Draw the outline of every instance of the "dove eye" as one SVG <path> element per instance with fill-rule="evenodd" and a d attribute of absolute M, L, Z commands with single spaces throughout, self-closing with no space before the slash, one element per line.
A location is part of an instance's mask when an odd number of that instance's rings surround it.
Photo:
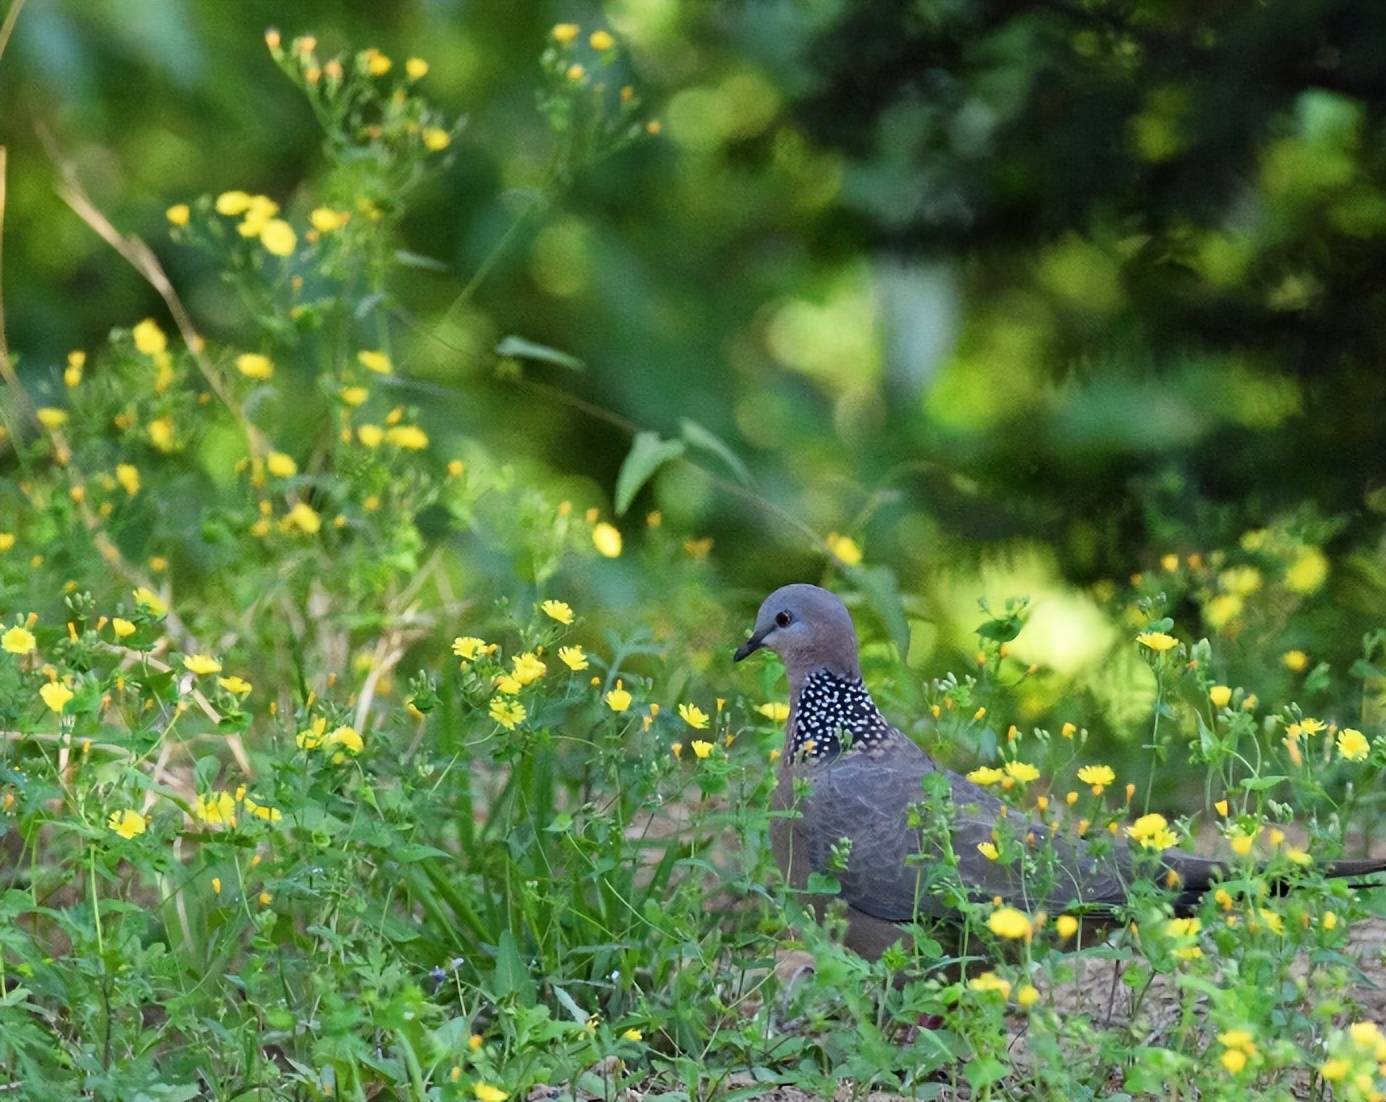
<path fill-rule="evenodd" d="M 780 628 L 788 628 L 794 619 L 791 613 L 787 611 L 782 611 L 777 614 L 775 619 L 776 625 Z"/>

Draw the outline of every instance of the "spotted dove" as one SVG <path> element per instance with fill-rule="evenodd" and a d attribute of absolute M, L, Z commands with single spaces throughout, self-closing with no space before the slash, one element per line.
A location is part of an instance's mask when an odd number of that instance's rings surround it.
<path fill-rule="evenodd" d="M 848 918 L 846 945 L 873 960 L 902 935 L 900 924 L 922 918 L 955 919 L 957 898 L 938 891 L 931 875 L 943 863 L 945 843 L 950 843 L 962 892 L 978 902 L 998 898 L 1024 911 L 1112 913 L 1126 900 L 1134 875 L 1155 876 L 1176 889 L 1175 910 L 1189 910 L 1224 871 L 1219 862 L 1170 848 L 1139 862 L 1124 839 L 1083 840 L 1071 832 L 1054 831 L 1003 804 L 983 788 L 940 766 L 880 713 L 861 677 L 856 633 L 848 610 L 833 593 L 810 584 L 791 584 L 774 591 L 761 605 L 752 635 L 734 652 L 737 662 L 763 646 L 777 653 L 785 664 L 790 690 L 790 705 L 771 830 L 775 858 L 791 886 L 803 890 L 811 873 L 826 873 L 838 879 Z M 1051 857 L 1048 877 L 1026 877 L 1022 862 L 995 862 L 977 846 L 992 841 L 999 825 L 1032 843 L 1042 838 Z M 946 832 L 919 818 L 926 782 L 931 773 L 943 778 L 933 783 L 946 798 Z M 1338 861 L 1325 866 L 1328 876 L 1362 875 L 1386 868 L 1385 861 Z M 795 795 L 797 782 L 806 782 L 800 799 Z"/>

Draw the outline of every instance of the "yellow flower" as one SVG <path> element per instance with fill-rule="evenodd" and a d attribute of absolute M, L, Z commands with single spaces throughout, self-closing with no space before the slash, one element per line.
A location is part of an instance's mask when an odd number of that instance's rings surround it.
<path fill-rule="evenodd" d="M 184 203 L 180 203 L 169 207 L 166 211 L 166 218 L 172 225 L 180 227 L 188 225 L 190 217 L 190 209 L 188 205 Z"/>
<path fill-rule="evenodd" d="M 1072 937 L 1077 931 L 1079 927 L 1079 921 L 1075 916 L 1066 914 L 1060 916 L 1056 922 L 1056 929 L 1061 939 L 1066 940 Z"/>
<path fill-rule="evenodd" d="M 248 695 L 252 690 L 252 683 L 236 675 L 218 678 L 218 685 L 234 695 L 241 696 Z"/>
<path fill-rule="evenodd" d="M 589 44 L 593 50 L 600 52 L 606 51 L 612 48 L 615 44 L 615 40 L 611 34 L 604 30 L 596 30 L 589 37 Z"/>
<path fill-rule="evenodd" d="M 527 685 L 543 677 L 547 671 L 546 664 L 532 652 L 526 652 L 512 658 L 513 676 L 522 685 Z"/>
<path fill-rule="evenodd" d="M 431 152 L 438 152 L 447 148 L 450 144 L 451 136 L 447 130 L 439 127 L 430 127 L 423 130 L 421 136 L 425 147 Z"/>
<path fill-rule="evenodd" d="M 1167 937 L 1176 940 L 1195 939 L 1201 928 L 1201 921 L 1194 916 L 1184 918 L 1172 918 L 1165 921 L 1164 932 Z M 1192 943 L 1175 947 L 1172 954 L 1179 959 L 1197 959 L 1203 955 L 1200 947 Z"/>
<path fill-rule="evenodd" d="M 285 516 L 283 522 L 286 530 L 296 530 L 306 535 L 315 535 L 321 528 L 321 517 L 311 506 L 304 502 L 298 502 L 293 505 Z"/>
<path fill-rule="evenodd" d="M 1007 776 L 1020 783 L 1029 783 L 1038 779 L 1040 774 L 1037 768 L 1030 764 L 1020 761 L 1007 761 L 1004 766 L 1004 770 Z"/>
<path fill-rule="evenodd" d="M 211 657 L 200 654 L 184 655 L 182 663 L 187 670 L 195 675 L 208 675 L 218 673 L 222 670 L 221 662 Z"/>
<path fill-rule="evenodd" d="M 973 783 L 986 786 L 1000 782 L 1006 775 L 1002 769 L 991 767 L 978 767 L 967 774 L 966 778 Z"/>
<path fill-rule="evenodd" d="M 355 408 L 365 403 L 369 396 L 368 390 L 361 386 L 346 386 L 340 391 L 339 396 L 346 405 Z"/>
<path fill-rule="evenodd" d="M 1126 828 L 1126 834 L 1144 848 L 1155 850 L 1167 849 L 1177 844 L 1179 836 L 1169 827 L 1165 817 L 1157 813 L 1150 813 L 1139 818 L 1130 826 Z"/>
<path fill-rule="evenodd" d="M 354 755 L 361 753 L 364 748 L 363 738 L 353 727 L 343 725 L 337 727 L 325 737 L 323 744 L 325 748 L 337 747 Z"/>
<path fill-rule="evenodd" d="M 1228 802 L 1225 798 L 1215 802 L 1214 806 L 1219 815 L 1224 818 L 1228 817 L 1229 811 L 1229 806 Z"/>
<path fill-rule="evenodd" d="M 827 535 L 826 542 L 828 549 L 838 560 L 847 565 L 857 565 L 862 561 L 863 555 L 858 545 L 854 540 L 847 536 L 840 535 L 834 532 Z"/>
<path fill-rule="evenodd" d="M 1019 988 L 1016 994 L 1016 1001 L 1021 1007 L 1026 1008 L 1030 1007 L 1038 1001 L 1040 997 L 1039 991 L 1032 984 L 1025 984 Z"/>
<path fill-rule="evenodd" d="M 1309 661 L 1308 655 L 1301 649 L 1291 649 L 1282 656 L 1283 665 L 1292 672 L 1298 673 L 1303 671 L 1307 666 Z"/>
<path fill-rule="evenodd" d="M 1329 571 L 1329 562 L 1320 549 L 1310 547 L 1303 550 L 1287 570 L 1285 581 L 1288 588 L 1300 594 L 1310 594 L 1319 589 L 1327 578 Z"/>
<path fill-rule="evenodd" d="M 136 348 L 141 353 L 151 357 L 167 351 L 167 337 L 158 324 L 152 319 L 145 319 L 133 326 L 132 335 Z"/>
<path fill-rule="evenodd" d="M 483 639 L 476 637 L 463 637 L 459 636 L 452 641 L 452 653 L 460 658 L 465 662 L 474 660 L 486 652 L 488 645 Z"/>
<path fill-rule="evenodd" d="M 1300 730 L 1308 736 L 1312 736 L 1322 732 L 1326 727 L 1324 722 L 1316 718 L 1310 717 L 1306 717 L 1300 721 L 1298 725 Z"/>
<path fill-rule="evenodd" d="M 429 63 L 423 59 L 416 57 L 410 57 L 405 63 L 405 71 L 408 78 L 413 81 L 419 80 L 426 76 L 429 70 Z"/>
<path fill-rule="evenodd" d="M 165 452 L 172 451 L 174 444 L 174 427 L 171 417 L 164 416 L 152 420 L 147 427 L 148 436 L 152 444 L 159 450 Z"/>
<path fill-rule="evenodd" d="M 968 983 L 969 989 L 980 992 L 999 992 L 1004 999 L 1010 994 L 1011 984 L 993 972 L 988 971 L 971 978 Z"/>
<path fill-rule="evenodd" d="M 612 558 L 619 557 L 622 552 L 623 541 L 620 531 L 613 525 L 607 522 L 602 522 L 595 525 L 592 532 L 592 539 L 597 551 L 605 557 Z"/>
<path fill-rule="evenodd" d="M 987 924 L 992 933 L 1006 939 L 1021 939 L 1030 938 L 1032 931 L 1031 921 L 1026 914 L 1012 907 L 1005 906 L 994 910 L 988 918 Z"/>
<path fill-rule="evenodd" d="M 322 745 L 326 734 L 326 725 L 327 721 L 325 717 L 315 717 L 312 721 L 310 727 L 297 733 L 295 741 L 298 748 L 305 750 L 315 749 Z"/>
<path fill-rule="evenodd" d="M 1217 708 L 1224 708 L 1229 704 L 1232 693 L 1231 687 L 1224 685 L 1213 685 L 1209 691 L 1209 697 L 1212 704 Z"/>
<path fill-rule="evenodd" d="M 266 356 L 258 353 L 244 353 L 236 357 L 235 364 L 238 371 L 246 377 L 257 380 L 268 380 L 273 376 L 274 368 L 272 361 Z"/>
<path fill-rule="evenodd" d="M 781 702 L 769 702 L 756 707 L 757 712 L 772 722 L 779 723 L 787 720 L 789 712 L 788 704 Z"/>
<path fill-rule="evenodd" d="M 35 415 L 42 426 L 50 430 L 59 428 L 68 422 L 69 416 L 66 411 L 55 407 L 40 407 L 35 411 Z"/>
<path fill-rule="evenodd" d="M 236 809 L 235 800 L 230 793 L 222 791 L 199 795 L 194 806 L 194 816 L 202 822 L 211 825 L 222 825 L 234 827 L 236 823 Z"/>
<path fill-rule="evenodd" d="M 1071 722 L 1066 722 L 1062 725 L 1061 732 L 1061 736 L 1066 739 L 1073 739 L 1077 731 L 1076 725 Z"/>
<path fill-rule="evenodd" d="M 1321 920 L 1322 928 L 1326 931 L 1333 931 L 1338 926 L 1338 917 L 1335 912 L 1329 911 L 1323 915 Z"/>
<path fill-rule="evenodd" d="M 251 197 L 248 193 L 238 190 L 222 192 L 215 201 L 215 209 L 222 215 L 233 217 L 244 213 L 251 205 Z"/>
<path fill-rule="evenodd" d="M 709 722 L 709 716 L 695 704 L 691 703 L 678 705 L 678 712 L 681 718 L 692 728 L 698 730 L 707 729 Z"/>
<path fill-rule="evenodd" d="M 377 448 L 384 438 L 384 432 L 379 426 L 372 424 L 363 424 L 357 428 L 357 434 L 361 443 L 368 448 Z"/>
<path fill-rule="evenodd" d="M 28 654 L 34 650 L 36 645 L 36 640 L 33 634 L 24 627 L 14 626 L 7 630 L 0 638 L 0 648 L 7 652 L 18 655 Z"/>
<path fill-rule="evenodd" d="M 337 210 L 326 207 L 314 208 L 309 217 L 310 224 L 321 233 L 333 232 L 345 226 L 350 219 L 350 212 Z"/>
<path fill-rule="evenodd" d="M 581 646 L 561 646 L 557 653 L 560 660 L 571 670 L 575 672 L 588 669 L 590 665 Z"/>
<path fill-rule="evenodd" d="M 379 374 L 387 375 L 392 373 L 393 367 L 390 357 L 382 351 L 368 350 L 363 350 L 358 353 L 358 362 L 369 371 Z"/>
<path fill-rule="evenodd" d="M 1355 1046 L 1365 1050 L 1374 1050 L 1383 1043 L 1383 1039 L 1380 1028 L 1374 1023 L 1369 1021 L 1362 1021 L 1349 1024 L 1348 1032 Z"/>
<path fill-rule="evenodd" d="M 500 674 L 493 679 L 497 692 L 504 695 L 517 695 L 523 687 L 522 683 L 515 677 L 509 674 Z"/>
<path fill-rule="evenodd" d="M 1366 759 L 1370 751 L 1370 744 L 1363 734 L 1355 728 L 1344 728 L 1339 733 L 1337 740 L 1337 745 L 1340 756 L 1347 761 L 1359 762 Z"/>
<path fill-rule="evenodd" d="M 713 748 L 713 744 L 709 742 L 701 740 L 693 740 L 690 744 L 696 756 L 700 759 L 706 759 L 711 753 Z"/>
<path fill-rule="evenodd" d="M 1231 1074 L 1235 1075 L 1239 1073 L 1246 1067 L 1247 1057 L 1243 1051 L 1236 1049 L 1226 1049 L 1219 1057 L 1222 1066 Z"/>
<path fill-rule="evenodd" d="M 60 682 L 53 681 L 44 684 L 39 691 L 41 697 L 49 709 L 61 714 L 74 697 L 73 692 Z"/>
<path fill-rule="evenodd" d="M 994 861 L 998 859 L 999 853 L 996 845 L 991 842 L 983 842 L 977 844 L 976 848 L 981 854 L 989 860 Z"/>
<path fill-rule="evenodd" d="M 1163 653 L 1178 645 L 1178 640 L 1163 632 L 1144 632 L 1137 635 L 1137 643 L 1157 653 Z"/>
<path fill-rule="evenodd" d="M 1214 895 L 1214 899 L 1218 906 L 1223 910 L 1231 910 L 1234 905 L 1234 900 L 1230 893 L 1223 888 L 1218 888 Z"/>
<path fill-rule="evenodd" d="M 259 233 L 261 244 L 271 254 L 281 257 L 286 257 L 292 254 L 296 245 L 296 235 L 289 223 L 281 219 L 269 219 Z"/>
<path fill-rule="evenodd" d="M 527 717 L 527 709 L 518 701 L 506 699 L 498 696 L 491 700 L 489 708 L 489 714 L 494 721 L 506 730 L 513 730 Z"/>
<path fill-rule="evenodd" d="M 266 467 L 270 474 L 279 477 L 291 477 L 297 474 L 298 470 L 296 462 L 292 457 L 283 452 L 270 452 L 266 459 Z"/>
<path fill-rule="evenodd" d="M 275 807 L 270 807 L 266 804 L 257 804 L 248 795 L 245 799 L 245 809 L 257 819 L 262 819 L 266 822 L 278 822 L 284 818 L 284 812 Z"/>
<path fill-rule="evenodd" d="M 107 822 L 107 827 L 121 837 L 128 840 L 145 832 L 147 828 L 146 820 L 142 814 L 131 808 L 127 808 L 110 813 Z"/>
<path fill-rule="evenodd" d="M 634 1028 L 626 1029 L 621 1035 L 624 1040 L 636 1042 L 643 1040 L 643 1034 L 641 1030 Z"/>
<path fill-rule="evenodd" d="M 373 47 L 364 51 L 365 62 L 368 73 L 373 76 L 382 76 L 387 74 L 392 67 L 392 60 L 386 55 Z"/>
<path fill-rule="evenodd" d="M 0 553 L 7 552 L 14 548 L 16 540 L 16 536 L 10 532 L 0 532 Z"/>
<path fill-rule="evenodd" d="M 1331 1082 L 1336 1082 L 1344 1079 L 1350 1070 L 1350 1065 L 1347 1060 L 1340 1058 L 1334 1058 L 1323 1064 L 1319 1070 L 1323 1078 Z"/>
<path fill-rule="evenodd" d="M 551 37 L 560 44 L 566 45 L 575 40 L 580 32 L 580 27 L 573 23 L 558 23 L 551 30 Z"/>
<path fill-rule="evenodd" d="M 1259 828 L 1248 834 L 1240 831 L 1229 836 L 1229 846 L 1238 857 L 1245 857 L 1249 856 L 1253 848 L 1256 837 L 1259 833 Z"/>
<path fill-rule="evenodd" d="M 565 602 L 550 599 L 543 602 L 540 606 L 541 610 L 552 619 L 563 625 L 571 625 L 574 619 L 571 607 Z"/>
<path fill-rule="evenodd" d="M 388 443 L 396 447 L 408 450 L 424 450 L 428 445 L 429 439 L 425 431 L 417 426 L 409 425 L 397 425 L 388 429 L 385 434 L 385 438 Z"/>
<path fill-rule="evenodd" d="M 156 618 L 163 615 L 167 612 L 167 604 L 157 595 L 146 587 L 142 586 L 133 591 L 134 600 Z"/>
<path fill-rule="evenodd" d="M 497 1087 L 484 1083 L 478 1083 L 473 1086 L 473 1092 L 478 1102 L 504 1102 L 509 1096 L 507 1092 Z"/>
<path fill-rule="evenodd" d="M 115 467 L 115 477 L 128 495 L 133 496 L 137 494 L 141 487 L 141 483 L 139 471 L 133 464 L 121 463 Z"/>
<path fill-rule="evenodd" d="M 1089 784 L 1094 795 L 1100 795 L 1106 786 L 1114 782 L 1115 778 L 1114 771 L 1108 765 L 1089 765 L 1078 769 L 1077 778 L 1084 783 Z"/>
<path fill-rule="evenodd" d="M 621 713 L 627 711 L 632 702 L 632 694 L 623 688 L 623 682 L 618 678 L 615 688 L 607 693 L 603 698 L 608 707 L 614 712 Z"/>

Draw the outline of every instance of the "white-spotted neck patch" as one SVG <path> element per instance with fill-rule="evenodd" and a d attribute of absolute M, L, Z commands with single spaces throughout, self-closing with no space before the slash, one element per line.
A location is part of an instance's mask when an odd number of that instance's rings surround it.
<path fill-rule="evenodd" d="M 868 690 L 860 679 L 849 680 L 837 677 L 825 670 L 818 670 L 806 679 L 796 704 L 789 747 L 790 758 L 802 757 L 811 762 L 831 760 L 846 750 L 876 746 L 892 738 L 892 728 L 876 706 Z"/>

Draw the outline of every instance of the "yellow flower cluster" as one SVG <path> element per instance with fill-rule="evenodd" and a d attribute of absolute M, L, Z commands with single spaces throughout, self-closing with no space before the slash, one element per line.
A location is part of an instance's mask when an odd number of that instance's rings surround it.
<path fill-rule="evenodd" d="M 1157 813 L 1151 813 L 1142 816 L 1125 829 L 1126 834 L 1143 848 L 1154 850 L 1164 850 L 1177 845 L 1179 838 L 1176 832 L 1170 828 L 1165 817 Z"/>
<path fill-rule="evenodd" d="M 296 234 L 288 222 L 276 217 L 280 208 L 276 202 L 263 195 L 252 195 L 240 190 L 232 190 L 219 194 L 214 205 L 217 213 L 227 217 L 241 217 L 241 221 L 237 226 L 238 233 L 245 238 L 258 238 L 262 246 L 273 255 L 283 257 L 291 256 L 297 244 Z"/>

